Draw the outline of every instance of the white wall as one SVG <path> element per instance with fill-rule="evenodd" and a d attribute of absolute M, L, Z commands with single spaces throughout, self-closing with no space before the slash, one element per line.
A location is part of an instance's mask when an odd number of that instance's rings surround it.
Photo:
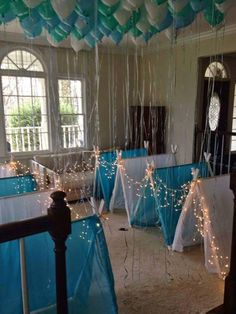
<path fill-rule="evenodd" d="M 163 105 L 167 106 L 169 119 L 167 129 L 167 150 L 171 143 L 177 144 L 179 148 L 177 158 L 179 163 L 187 163 L 192 161 L 193 147 L 193 141 L 197 93 L 198 77 L 198 63 L 199 57 L 206 56 L 214 56 L 223 53 L 232 52 L 236 51 L 236 47 L 235 34 L 228 34 L 221 31 L 219 35 L 212 31 L 212 38 L 205 39 L 200 36 L 192 39 L 181 39 L 175 44 L 169 43 L 165 49 L 149 52 L 143 57 L 142 68 L 142 76 L 145 82 L 144 98 L 146 103 L 150 103 L 154 105 Z"/>
<path fill-rule="evenodd" d="M 19 45 L 3 42 L 0 43 L 1 53 L 0 58 L 5 55 L 8 50 L 16 47 L 31 49 L 36 52 L 45 65 L 47 71 L 48 99 L 50 111 L 49 116 L 51 134 L 50 143 L 50 151 L 55 152 L 59 151 L 58 122 L 58 107 L 57 78 L 81 78 L 85 81 L 86 93 L 85 101 L 87 120 L 87 128 L 86 132 L 87 140 L 87 147 L 91 149 L 93 144 L 99 145 L 100 148 L 105 148 L 124 145 L 125 141 L 126 112 L 129 105 L 135 102 L 138 85 L 135 79 L 138 66 L 138 61 L 130 53 L 116 53 L 108 51 L 103 52 L 89 51 L 81 52 L 76 54 L 72 49 L 47 47 L 43 46 Z M 0 156 L 1 160 L 7 159 L 4 135 L 3 115 L 1 115 L 0 131 L 3 136 L 0 137 Z M 26 154 L 15 154 L 17 159 L 29 159 L 36 153 L 28 153 Z M 0 109 L 2 113 L 2 105 Z"/>

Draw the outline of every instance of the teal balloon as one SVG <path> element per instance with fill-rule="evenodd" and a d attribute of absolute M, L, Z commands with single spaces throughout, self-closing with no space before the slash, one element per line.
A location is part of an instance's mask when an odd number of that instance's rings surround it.
<path fill-rule="evenodd" d="M 105 4 L 101 1 L 99 1 L 98 4 L 98 11 L 105 16 L 109 16 L 113 14 L 118 8 L 119 6 L 119 2 L 116 4 L 112 6 L 109 6 Z"/>
<path fill-rule="evenodd" d="M 3 15 L 7 13 L 10 9 L 10 2 L 5 0 L 1 1 L 0 2 L 0 15 Z"/>
<path fill-rule="evenodd" d="M 156 4 L 158 4 L 159 5 L 164 3 L 168 1 L 169 0 L 155 0 Z"/>
<path fill-rule="evenodd" d="M 130 34 L 131 33 L 134 38 L 135 36 L 135 38 L 140 36 L 141 34 L 142 36 L 142 33 L 138 28 L 134 27 L 130 30 Z"/>
<path fill-rule="evenodd" d="M 21 18 L 25 16 L 28 16 L 29 15 L 29 11 L 30 11 L 28 7 L 26 6 L 22 0 L 17 0 L 12 2 L 11 3 L 11 9 L 13 13 L 14 11 L 14 14 Z"/>
<path fill-rule="evenodd" d="M 50 35 L 54 42 L 58 43 L 62 41 L 67 37 L 61 33 L 59 33 L 54 29 L 51 33 L 50 31 Z"/>
<path fill-rule="evenodd" d="M 94 37 L 89 33 L 90 34 L 87 34 L 84 38 L 84 40 L 88 45 L 89 46 L 92 48 L 94 48 L 97 42 L 96 41 Z"/>
<path fill-rule="evenodd" d="M 227 1 L 225 0 L 215 0 L 213 1 L 217 4 L 221 4 Z"/>
<path fill-rule="evenodd" d="M 78 31 L 75 26 L 71 31 L 71 35 L 78 40 L 82 39 L 83 37 Z"/>
<path fill-rule="evenodd" d="M 204 9 L 204 17 L 209 24 L 213 27 L 217 26 L 218 25 L 223 22 L 224 18 L 224 14 L 218 10 L 214 4 L 213 2 L 205 11 Z"/>
<path fill-rule="evenodd" d="M 50 2 L 46 1 L 47 2 L 42 2 L 37 8 L 38 12 L 42 18 L 46 20 L 50 20 L 56 17 L 57 16 L 56 13 L 53 8 Z"/>
<path fill-rule="evenodd" d="M 115 29 L 118 24 L 117 20 L 116 20 L 112 14 L 110 17 L 106 17 L 102 15 L 101 14 L 100 19 L 101 23 L 108 29 L 111 31 Z"/>

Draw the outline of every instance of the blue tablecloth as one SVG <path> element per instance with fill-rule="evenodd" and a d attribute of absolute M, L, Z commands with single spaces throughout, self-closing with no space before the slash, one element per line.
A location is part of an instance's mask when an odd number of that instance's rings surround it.
<path fill-rule="evenodd" d="M 29 174 L 28 175 L 24 175 L 9 177 L 0 178 L 0 197 L 4 196 L 8 196 L 20 194 L 28 192 L 36 191 L 37 187 L 36 182 L 33 176 L 34 175 Z"/>
<path fill-rule="evenodd" d="M 69 309 L 70 314 L 103 314 L 105 313 L 114 314 L 118 313 L 114 288 L 114 281 L 111 267 L 105 238 L 100 220 L 96 216 L 92 216 L 72 223 L 72 233 L 69 237 L 66 244 L 67 248 L 66 258 L 67 264 L 67 278 Z M 43 233 L 25 238 L 25 246 L 30 312 L 44 314 L 56 314 L 55 303 L 56 298 L 55 293 L 55 284 L 54 251 L 53 253 L 54 244 L 48 233 Z M 12 241 L 0 245 L 0 313 L 9 314 L 22 314 L 22 306 L 20 280 L 19 249 L 18 241 Z"/>
<path fill-rule="evenodd" d="M 115 151 L 110 152 L 104 152 L 100 154 L 99 161 L 100 164 L 96 170 L 95 197 L 98 198 L 104 198 L 106 208 L 109 209 L 110 200 L 112 195 L 112 193 L 114 186 L 115 178 L 117 167 L 116 163 L 117 155 Z M 147 151 L 144 147 L 139 149 L 137 149 L 122 151 L 122 157 L 123 159 L 136 157 L 147 156 Z"/>

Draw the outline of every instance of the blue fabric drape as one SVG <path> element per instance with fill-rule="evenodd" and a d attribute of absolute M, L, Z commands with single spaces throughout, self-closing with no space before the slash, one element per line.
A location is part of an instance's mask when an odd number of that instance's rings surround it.
<path fill-rule="evenodd" d="M 20 264 L 19 241 L 11 241 L 1 244 L 0 245 L 0 313 L 9 314 L 23 314 L 22 307 L 21 287 L 20 268 Z"/>
<path fill-rule="evenodd" d="M 184 200 L 181 203 L 181 196 L 185 197 L 184 196 L 181 191 L 183 185 L 188 183 L 192 181 L 191 168 L 199 168 L 199 177 L 206 177 L 208 173 L 207 167 L 207 163 L 192 163 L 194 164 L 189 164 L 159 169 L 155 169 L 153 176 L 156 185 L 159 189 L 159 193 L 154 193 L 155 197 L 156 205 L 157 212 L 160 220 L 161 226 L 165 241 L 167 245 L 171 245 L 173 241 L 175 233 L 176 226 L 179 218 Z M 160 181 L 162 182 L 160 185 Z"/>
<path fill-rule="evenodd" d="M 0 197 L 4 196 L 8 196 L 20 194 L 28 192 L 36 191 L 37 187 L 36 182 L 33 176 L 33 175 L 28 174 L 30 175 L 16 176 L 10 177 L 0 178 Z"/>
<path fill-rule="evenodd" d="M 115 162 L 117 158 L 117 155 L 115 151 L 110 152 L 104 152 L 100 154 L 99 162 L 100 162 L 99 166 L 96 170 L 96 178 L 95 187 L 96 185 L 95 196 L 97 198 L 104 198 L 106 208 L 109 209 L 110 200 L 112 195 L 112 192 L 114 187 L 116 171 L 116 166 Z M 122 151 L 122 157 L 123 159 L 136 157 L 147 156 L 147 151 L 144 147 L 139 149 L 137 149 Z"/>
<path fill-rule="evenodd" d="M 150 186 L 148 180 L 147 181 L 145 185 L 141 190 L 140 195 L 140 196 L 137 203 L 136 202 L 132 202 L 131 208 L 130 221 L 131 226 L 148 227 L 153 227 L 157 226 L 159 222 L 159 218 L 158 213 L 156 209 L 156 204 L 155 199 L 153 196 L 153 192 L 150 188 Z"/>
<path fill-rule="evenodd" d="M 95 215 L 72 223 L 72 233 L 69 237 L 66 244 L 67 248 L 66 258 L 67 264 L 67 279 L 69 310 L 69 314 L 102 314 L 106 313 L 113 314 L 117 314 L 117 309 L 116 298 L 114 290 L 114 281 L 105 238 L 100 220 Z M 56 298 L 55 291 L 54 244 L 48 233 L 43 233 L 25 238 L 25 250 L 27 270 L 27 278 L 29 295 L 30 313 L 41 314 L 56 314 L 55 302 Z M 1 268 L 0 279 L 0 313 L 9 314 L 22 314 L 22 305 L 20 288 L 19 253 L 18 242 L 14 241 L 0 245 L 0 264 Z"/>

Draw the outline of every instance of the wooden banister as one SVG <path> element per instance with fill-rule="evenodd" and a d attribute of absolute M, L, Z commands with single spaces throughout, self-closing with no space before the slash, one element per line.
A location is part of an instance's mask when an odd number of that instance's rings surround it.
<path fill-rule="evenodd" d="M 66 261 L 65 256 L 66 248 L 65 243 L 68 236 L 71 232 L 71 221 L 70 210 L 63 198 L 67 195 L 61 191 L 57 191 L 51 194 L 53 201 L 48 210 L 48 215 L 42 216 L 36 218 L 0 225 L 0 243 L 1 243 L 17 239 L 31 235 L 47 231 L 49 232 L 55 244 L 54 250 L 55 254 L 56 278 L 57 311 L 57 314 L 68 314 L 67 293 L 66 266 Z"/>

